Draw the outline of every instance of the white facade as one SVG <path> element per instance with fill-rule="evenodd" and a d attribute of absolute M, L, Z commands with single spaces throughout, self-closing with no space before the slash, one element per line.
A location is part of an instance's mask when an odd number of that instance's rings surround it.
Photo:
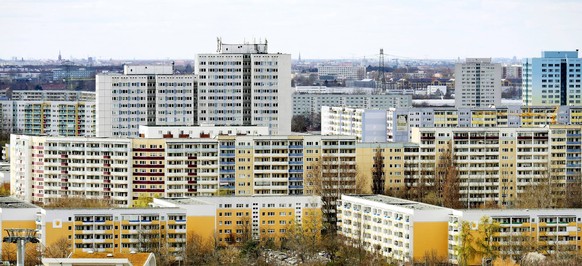
<path fill-rule="evenodd" d="M 266 44 L 250 44 L 230 45 L 219 43 L 219 54 L 199 54 L 197 62 L 198 84 L 198 94 L 197 119 L 200 124 L 205 123 L 220 125 L 253 125 L 269 127 L 270 134 L 291 134 L 291 58 L 290 54 L 268 54 Z"/>
<path fill-rule="evenodd" d="M 416 228 L 419 223 L 428 223 L 432 224 L 448 222 L 450 216 L 461 212 L 450 209 L 427 204 L 380 195 L 368 195 L 352 196 L 342 195 L 341 200 L 338 204 L 338 234 L 357 241 L 361 241 L 364 248 L 370 251 L 378 251 L 381 255 L 389 257 L 400 262 L 410 262 L 414 258 L 424 256 L 424 254 L 414 254 L 415 249 L 414 245 L 417 238 L 415 234 L 423 231 Z M 434 238 L 430 241 L 439 241 Z"/>
<path fill-rule="evenodd" d="M 139 133 L 139 125 L 195 125 L 194 97 L 196 84 L 194 75 L 172 75 L 171 66 L 125 66 L 125 74 L 102 74 L 96 75 L 97 106 L 96 115 L 96 136 L 101 137 L 137 137 Z"/>
<path fill-rule="evenodd" d="M 359 142 L 387 142 L 387 127 L 386 120 L 387 110 L 378 110 L 362 109 L 346 107 L 331 107 L 325 106 L 321 108 L 321 135 L 350 135 L 355 136 Z"/>
<path fill-rule="evenodd" d="M 11 135 L 10 157 L 11 189 L 11 194 L 20 199 L 30 202 L 39 202 L 48 203 L 52 199 L 68 196 L 74 196 L 97 199 L 110 198 L 114 203 L 128 207 L 132 200 L 131 173 L 132 168 L 131 145 L 131 139 L 113 139 L 70 137 L 39 137 L 20 135 Z"/>
<path fill-rule="evenodd" d="M 493 105 L 497 106 L 501 104 L 501 79 L 502 69 L 500 64 L 492 63 L 490 58 L 467 58 L 465 63 L 458 63 L 455 67 L 455 107 L 487 107 Z"/>

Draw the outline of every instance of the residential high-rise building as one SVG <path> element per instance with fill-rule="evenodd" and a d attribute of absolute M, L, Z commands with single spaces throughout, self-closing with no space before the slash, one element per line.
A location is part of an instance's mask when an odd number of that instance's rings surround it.
<path fill-rule="evenodd" d="M 490 58 L 467 58 L 465 63 L 458 63 L 455 67 L 455 107 L 487 107 L 493 105 L 500 105 L 501 101 L 501 78 L 502 72 L 501 65 L 496 63 L 492 63 Z"/>
<path fill-rule="evenodd" d="M 249 125 L 268 126 L 271 134 L 291 134 L 291 58 L 290 54 L 274 53 L 268 53 L 266 43 L 225 44 L 218 40 L 218 54 L 199 54 L 197 58 L 198 88 L 197 118 L 199 123 L 205 123 L 219 125 Z"/>
<path fill-rule="evenodd" d="M 96 136 L 101 137 L 139 137 L 139 125 L 192 125 L 196 124 L 195 99 L 196 82 L 193 74 L 178 75 L 173 73 L 173 65 L 156 66 L 152 65 L 147 66 L 143 65 L 130 66 L 125 65 L 123 74 L 106 73 L 96 75 L 96 92 L 97 96 L 96 121 Z"/>
<path fill-rule="evenodd" d="M 572 105 L 580 105 L 582 100 L 581 85 L 582 58 L 578 58 L 578 50 L 574 51 L 543 51 L 541 58 L 528 58 L 523 61 L 522 88 L 522 93 L 523 105 L 530 106 L 549 106 Z"/>

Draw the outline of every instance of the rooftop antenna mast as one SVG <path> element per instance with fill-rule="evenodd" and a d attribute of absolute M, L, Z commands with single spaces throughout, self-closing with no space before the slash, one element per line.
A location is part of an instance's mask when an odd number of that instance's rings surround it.
<path fill-rule="evenodd" d="M 386 84 L 385 73 L 384 54 L 383 50 L 381 47 L 379 56 L 378 73 L 378 80 L 377 91 L 378 93 L 382 93 L 386 91 Z"/>

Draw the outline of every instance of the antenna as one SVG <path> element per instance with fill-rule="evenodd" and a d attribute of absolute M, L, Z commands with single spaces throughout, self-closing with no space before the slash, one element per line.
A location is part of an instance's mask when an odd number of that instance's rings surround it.
<path fill-rule="evenodd" d="M 379 57 L 378 72 L 378 76 L 377 93 L 384 92 L 385 92 L 386 88 L 385 70 L 384 69 L 385 66 L 384 61 L 384 53 L 382 48 L 381 47 Z"/>
<path fill-rule="evenodd" d="M 220 52 L 222 44 L 222 42 L 221 37 L 217 37 L 217 53 Z"/>

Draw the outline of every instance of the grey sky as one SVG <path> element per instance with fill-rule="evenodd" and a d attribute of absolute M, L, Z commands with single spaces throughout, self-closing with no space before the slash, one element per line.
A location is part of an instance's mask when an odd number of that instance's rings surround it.
<path fill-rule="evenodd" d="M 353 1 L 337 0 L 90 0 L 0 0 L 0 58 L 5 59 L 14 56 L 28 58 L 56 58 L 60 49 L 65 58 L 94 56 L 98 58 L 139 59 L 192 58 L 198 53 L 211 53 L 216 51 L 216 37 L 221 36 L 225 44 L 268 38 L 270 52 L 291 53 L 294 59 L 300 51 L 302 58 L 347 58 L 376 57 L 380 47 L 388 54 L 412 58 L 505 57 L 525 57 L 538 56 L 542 50 L 574 50 L 582 44 L 582 1 L 568 0 L 361 0 Z"/>

